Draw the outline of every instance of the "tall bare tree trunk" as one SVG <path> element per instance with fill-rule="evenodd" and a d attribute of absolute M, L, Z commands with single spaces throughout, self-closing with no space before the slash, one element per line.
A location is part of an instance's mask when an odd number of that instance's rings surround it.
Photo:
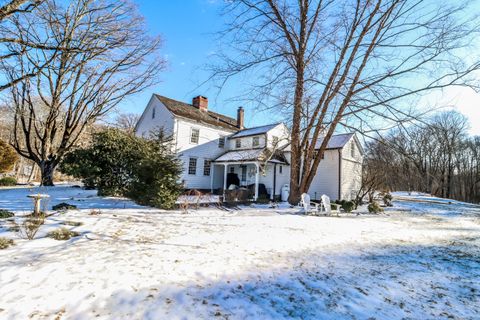
<path fill-rule="evenodd" d="M 51 161 L 42 161 L 37 165 L 39 165 L 41 174 L 41 186 L 54 186 L 54 184 L 53 179 L 56 166 L 57 166 L 55 162 Z"/>

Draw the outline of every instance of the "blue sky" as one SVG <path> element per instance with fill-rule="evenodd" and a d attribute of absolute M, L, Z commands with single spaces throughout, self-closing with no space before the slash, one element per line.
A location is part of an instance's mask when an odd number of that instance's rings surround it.
<path fill-rule="evenodd" d="M 142 112 L 152 93 L 156 93 L 185 102 L 191 102 L 192 96 L 203 95 L 209 97 L 209 108 L 216 111 L 235 117 L 237 109 L 242 103 L 229 101 L 237 93 L 234 87 L 240 85 L 231 86 L 220 93 L 210 83 L 198 88 L 209 76 L 209 72 L 204 69 L 212 55 L 218 47 L 215 41 L 215 32 L 222 29 L 223 25 L 222 18 L 219 13 L 221 6 L 220 1 L 210 0 L 184 0 L 180 1 L 156 0 L 137 0 L 141 12 L 145 17 L 150 30 L 154 34 L 160 34 L 164 40 L 162 53 L 168 62 L 168 69 L 161 74 L 161 83 L 126 101 L 120 106 L 120 110 L 136 113 Z M 248 105 L 243 105 L 246 109 L 245 119 L 247 127 L 266 122 L 265 115 L 260 114 Z"/>
<path fill-rule="evenodd" d="M 141 113 L 153 92 L 186 102 L 190 102 L 195 95 L 206 95 L 209 99 L 209 108 L 236 118 L 236 110 L 241 103 L 228 100 L 239 94 L 242 88 L 240 81 L 233 83 L 219 93 L 210 83 L 199 88 L 200 84 L 208 78 L 209 74 L 204 68 L 211 58 L 218 46 L 215 42 L 214 34 L 224 26 L 222 18 L 219 14 L 221 7 L 221 0 L 183 0 L 179 1 L 159 0 L 137 0 L 140 11 L 144 16 L 152 34 L 160 34 L 165 42 L 161 52 L 168 62 L 168 68 L 161 76 L 162 82 L 156 86 L 123 102 L 120 106 L 120 110 L 126 112 Z M 431 96 L 435 99 L 434 104 L 453 106 L 469 118 L 470 122 L 470 133 L 480 135 L 480 95 L 469 89 L 462 89 L 450 88 L 444 94 Z M 280 119 L 274 115 L 260 112 L 253 107 L 244 103 L 246 125 L 251 126 L 274 122 Z"/>

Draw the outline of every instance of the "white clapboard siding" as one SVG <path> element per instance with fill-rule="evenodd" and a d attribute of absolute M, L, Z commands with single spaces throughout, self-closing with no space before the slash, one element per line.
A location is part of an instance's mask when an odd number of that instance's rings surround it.
<path fill-rule="evenodd" d="M 153 95 L 150 100 L 148 104 L 140 118 L 136 127 L 136 134 L 139 136 L 148 137 L 151 133 L 160 129 L 163 129 L 165 133 L 170 134 L 174 134 L 174 117 L 172 113 Z"/>
<path fill-rule="evenodd" d="M 261 134 L 259 135 L 251 136 L 236 138 L 228 139 L 228 145 L 230 150 L 242 150 L 256 148 L 264 148 L 266 143 L 265 134 Z M 256 137 L 259 139 L 259 145 L 254 147 L 253 144 L 253 138 Z M 236 140 L 240 140 L 241 145 L 239 149 L 236 146 Z"/>
<path fill-rule="evenodd" d="M 339 150 L 335 149 L 336 150 L 326 150 L 325 153 L 324 159 L 322 159 L 318 167 L 317 172 L 313 180 L 308 192 L 312 200 L 319 200 L 322 195 L 325 194 L 330 197 L 331 200 L 339 199 L 338 191 L 339 185 Z"/>
<path fill-rule="evenodd" d="M 341 198 L 347 200 L 353 200 L 361 187 L 362 171 L 362 164 L 363 158 L 359 148 L 358 143 L 356 139 L 351 139 L 344 147 L 342 150 L 342 166 L 341 173 L 342 171 L 341 188 Z M 354 151 L 352 155 L 352 147 Z"/>
<path fill-rule="evenodd" d="M 290 132 L 286 125 L 282 123 L 280 123 L 272 129 L 267 132 L 268 146 L 268 148 L 274 148 L 278 150 L 280 148 L 288 144 L 290 139 Z M 274 144 L 273 146 L 275 136 L 278 140 L 278 142 L 275 147 Z"/>
<path fill-rule="evenodd" d="M 222 136 L 227 137 L 233 133 L 226 130 L 215 128 L 211 126 L 203 125 L 197 122 L 177 118 L 175 124 L 176 146 L 179 157 L 183 164 L 184 170 L 181 179 L 184 181 L 186 188 L 203 189 L 210 189 L 211 183 L 211 176 L 204 176 L 204 159 L 214 160 L 227 151 L 227 145 L 223 148 L 219 148 L 219 138 Z M 197 165 L 196 174 L 191 176 L 188 172 L 189 159 L 193 157 L 197 158 Z M 199 139 L 198 144 L 190 142 L 192 128 L 199 130 Z"/>

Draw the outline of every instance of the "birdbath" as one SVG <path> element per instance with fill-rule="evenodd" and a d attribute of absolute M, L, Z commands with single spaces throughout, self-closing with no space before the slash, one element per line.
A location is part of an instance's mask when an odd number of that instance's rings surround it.
<path fill-rule="evenodd" d="M 42 199 L 49 198 L 50 196 L 46 194 L 31 194 L 26 197 L 32 198 L 34 202 L 34 215 L 40 215 L 41 211 L 40 208 L 41 208 L 40 204 Z"/>

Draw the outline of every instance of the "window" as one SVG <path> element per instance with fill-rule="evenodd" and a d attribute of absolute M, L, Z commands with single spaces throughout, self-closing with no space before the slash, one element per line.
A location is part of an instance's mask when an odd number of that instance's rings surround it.
<path fill-rule="evenodd" d="M 219 137 L 218 147 L 220 148 L 224 148 L 225 146 L 225 137 L 221 136 L 222 137 Z"/>
<path fill-rule="evenodd" d="M 235 142 L 235 147 L 237 148 L 241 148 L 241 139 L 236 139 Z"/>
<path fill-rule="evenodd" d="M 355 158 L 355 146 L 352 142 L 351 147 L 351 157 L 354 158 Z"/>
<path fill-rule="evenodd" d="M 281 164 L 279 167 L 279 173 L 282 174 L 283 172 L 283 167 Z"/>
<path fill-rule="evenodd" d="M 197 159 L 198 158 L 189 158 L 189 161 L 188 174 L 193 175 L 197 174 L 196 173 Z"/>
<path fill-rule="evenodd" d="M 231 167 L 230 169 L 230 173 L 234 173 L 235 172 L 234 167 Z"/>
<path fill-rule="evenodd" d="M 252 140 L 252 146 L 255 147 L 259 146 L 260 142 L 259 137 L 253 137 Z"/>
<path fill-rule="evenodd" d="M 204 176 L 210 176 L 211 166 L 211 160 L 207 159 L 204 160 L 204 165 L 203 172 Z"/>
<path fill-rule="evenodd" d="M 241 168 L 242 169 L 241 172 L 241 181 L 245 182 L 247 179 L 247 167 L 246 165 L 242 165 Z"/>
<path fill-rule="evenodd" d="M 152 110 L 152 119 L 156 118 L 155 117 L 155 107 L 153 107 Z"/>
<path fill-rule="evenodd" d="M 191 135 L 190 142 L 196 144 L 198 144 L 199 140 L 199 129 L 192 128 L 191 131 Z"/>

